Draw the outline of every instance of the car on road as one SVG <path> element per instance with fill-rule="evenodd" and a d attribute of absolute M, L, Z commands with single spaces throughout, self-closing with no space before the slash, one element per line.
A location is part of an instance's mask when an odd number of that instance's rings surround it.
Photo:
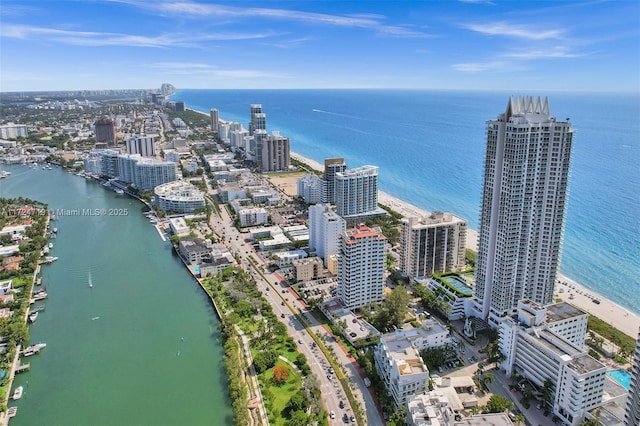
<path fill-rule="evenodd" d="M 355 417 L 353 415 L 350 417 L 350 421 L 353 423 L 357 422 L 356 421 Z"/>
<path fill-rule="evenodd" d="M 345 405 L 343 400 L 340 400 L 339 404 L 339 408 L 342 409 L 343 409 Z M 345 416 L 348 418 L 347 414 L 345 412 Z"/>
<path fill-rule="evenodd" d="M 332 410 L 330 413 L 330 417 L 331 419 L 335 419 L 335 412 Z"/>
<path fill-rule="evenodd" d="M 303 340 L 301 339 L 299 339 L 298 342 L 299 344 L 303 344 Z"/>
<path fill-rule="evenodd" d="M 281 313 L 281 318 L 285 318 L 285 314 L 283 313 Z"/>
<path fill-rule="evenodd" d="M 281 303 L 281 306 L 285 306 L 285 302 L 283 300 Z"/>

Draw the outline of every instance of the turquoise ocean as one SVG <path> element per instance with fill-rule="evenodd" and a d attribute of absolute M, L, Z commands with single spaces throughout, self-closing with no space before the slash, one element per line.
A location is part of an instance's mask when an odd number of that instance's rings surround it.
<path fill-rule="evenodd" d="M 478 228 L 485 143 L 485 122 L 504 112 L 510 96 L 548 96 L 551 114 L 559 120 L 569 118 L 575 130 L 568 205 L 561 268 L 562 273 L 635 313 L 640 314 L 640 171 L 640 94 L 577 93 L 561 92 L 537 93 L 386 90 L 179 90 L 171 99 L 185 101 L 188 108 L 207 113 L 212 108 L 218 108 L 221 120 L 240 122 L 248 128 L 250 103 L 260 103 L 267 116 L 267 131 L 277 130 L 291 139 L 291 150 L 319 162 L 332 157 L 343 157 L 350 168 L 371 164 L 379 167 L 381 190 L 426 210 L 448 211 L 466 219 L 472 229 Z"/>

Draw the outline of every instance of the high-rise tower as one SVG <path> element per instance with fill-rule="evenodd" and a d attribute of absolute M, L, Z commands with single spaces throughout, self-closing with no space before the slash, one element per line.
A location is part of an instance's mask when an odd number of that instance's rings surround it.
<path fill-rule="evenodd" d="M 370 302 L 378 302 L 383 299 L 386 256 L 385 251 L 386 237 L 364 225 L 357 225 L 354 229 L 349 229 L 339 237 L 338 252 L 338 270 L 337 275 L 338 287 L 337 294 L 343 304 L 350 309 L 359 308 Z"/>
<path fill-rule="evenodd" d="M 506 112 L 487 122 L 487 138 L 478 250 L 474 294 L 478 302 L 478 308 L 483 319 L 501 317 L 515 310 L 518 300 L 529 299 L 541 305 L 551 304 L 559 265 L 565 214 L 570 157 L 574 129 L 568 121 L 558 121 L 550 115 L 547 99 L 521 98 L 509 99 Z"/>
<path fill-rule="evenodd" d="M 337 172 L 343 172 L 347 170 L 347 166 L 343 158 L 332 158 L 328 159 L 325 159 L 324 164 L 324 176 L 323 176 L 325 184 L 324 199 L 323 197 L 324 203 L 335 204 L 335 177 Z"/>
<path fill-rule="evenodd" d="M 266 130 L 266 114 L 262 112 L 262 104 L 250 104 L 250 113 L 249 134 L 252 135 L 254 134 L 255 130 L 259 129 Z"/>
<path fill-rule="evenodd" d="M 626 404 L 625 421 L 625 426 L 634 426 L 640 424 L 640 333 L 636 342 L 636 347 L 633 361 L 629 393 Z"/>

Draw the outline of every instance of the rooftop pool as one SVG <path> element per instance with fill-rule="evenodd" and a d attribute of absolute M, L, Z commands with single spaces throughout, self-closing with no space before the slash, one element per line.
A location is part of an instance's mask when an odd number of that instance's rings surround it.
<path fill-rule="evenodd" d="M 628 390 L 630 388 L 630 384 L 631 374 L 625 370 L 619 369 L 617 370 L 613 370 L 606 373 L 609 377 L 615 381 Z"/>

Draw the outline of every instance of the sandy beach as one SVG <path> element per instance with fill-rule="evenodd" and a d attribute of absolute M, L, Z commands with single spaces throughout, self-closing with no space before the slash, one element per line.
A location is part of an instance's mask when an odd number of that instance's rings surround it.
<path fill-rule="evenodd" d="M 619 330 L 634 338 L 638 338 L 640 327 L 640 316 L 635 314 L 569 278 L 560 274 L 558 278 L 561 283 L 565 282 L 569 285 L 558 284 L 556 288 L 556 296 L 564 301 L 572 304 L 590 314 L 604 320 Z M 428 212 L 379 190 L 378 199 L 379 203 L 391 208 L 404 216 L 413 216 L 428 215 Z M 291 157 L 303 163 L 307 164 L 312 168 L 319 171 L 324 171 L 324 165 L 316 161 L 304 157 L 291 151 Z M 466 247 L 477 252 L 478 232 L 468 228 Z M 591 301 L 595 298 L 600 299 L 601 303 L 597 304 Z M 571 293 L 575 294 L 573 299 L 569 299 Z M 575 289 L 569 289 L 572 284 Z M 591 298 L 585 295 L 590 294 Z"/>

